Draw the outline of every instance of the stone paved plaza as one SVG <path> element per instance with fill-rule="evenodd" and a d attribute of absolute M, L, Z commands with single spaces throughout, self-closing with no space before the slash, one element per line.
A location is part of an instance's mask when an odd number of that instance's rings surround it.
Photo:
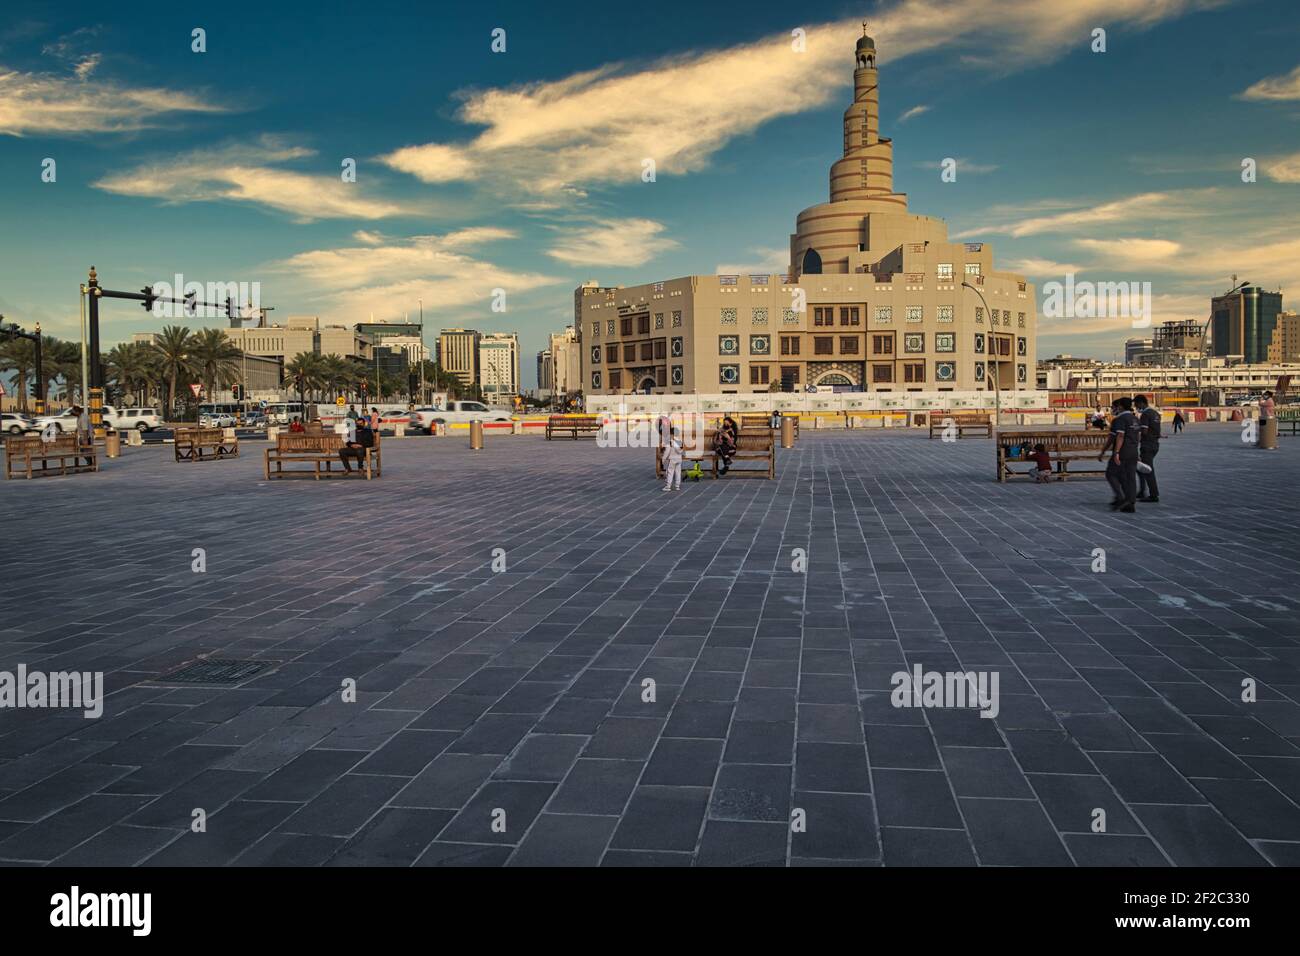
<path fill-rule="evenodd" d="M 779 452 L 776 480 L 708 480 L 665 495 L 653 477 L 650 450 L 600 449 L 595 443 L 489 436 L 485 451 L 471 452 L 464 436 L 385 442 L 382 480 L 263 482 L 260 443 L 246 443 L 240 460 L 175 465 L 167 448 L 132 449 L 97 475 L 2 483 L 0 670 L 104 671 L 108 696 L 99 720 L 71 710 L 0 710 L 0 862 L 62 865 L 1151 865 L 1292 865 L 1300 863 L 1300 513 L 1296 496 L 1300 438 L 1268 453 L 1242 445 L 1235 426 L 1199 425 L 1165 442 L 1159 462 L 1163 501 L 1134 515 L 1111 514 L 1103 481 L 996 484 L 991 440 L 937 441 L 917 432 L 804 432 L 795 450 Z M 912 668 L 997 672 L 1000 710 L 893 707 L 891 674 Z M 188 686 L 159 679 L 202 657 L 275 662 L 238 686 Z M 807 573 L 792 571 L 795 548 L 807 552 Z M 206 551 L 206 572 L 192 570 L 194 548 Z M 1106 571 L 1093 572 L 1096 548 L 1105 549 Z"/>

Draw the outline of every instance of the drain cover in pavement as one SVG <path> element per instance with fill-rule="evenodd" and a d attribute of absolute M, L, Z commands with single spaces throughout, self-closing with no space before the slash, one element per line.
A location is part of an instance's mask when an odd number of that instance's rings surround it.
<path fill-rule="evenodd" d="M 172 683 L 215 684 L 226 685 L 239 683 L 257 674 L 270 665 L 271 661 L 255 660 L 227 660 L 210 659 L 195 662 L 156 679 L 157 682 Z"/>

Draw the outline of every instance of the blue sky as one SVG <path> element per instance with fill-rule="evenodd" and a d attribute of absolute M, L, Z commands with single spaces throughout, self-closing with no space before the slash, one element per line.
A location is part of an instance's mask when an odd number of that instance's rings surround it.
<path fill-rule="evenodd" d="M 1156 320 L 1205 317 L 1208 295 L 1228 288 L 1231 273 L 1285 293 L 1300 286 L 1300 19 L 1286 0 L 932 0 L 926 3 L 772 4 L 725 7 L 668 1 L 650 5 L 481 3 L 447 11 L 401 3 L 320 4 L 308 15 L 272 4 L 23 4 L 0 31 L 0 314 L 62 337 L 77 337 L 76 286 L 93 263 L 109 288 L 132 289 L 179 274 L 200 282 L 260 282 L 262 304 L 339 323 L 414 315 L 423 297 L 426 324 L 521 333 L 525 384 L 546 334 L 572 320 L 572 288 L 586 279 L 630 285 L 689 273 L 781 270 L 796 212 L 826 198 L 828 165 L 840 154 L 839 118 L 851 95 L 853 44 L 865 16 L 880 48 L 882 133 L 895 139 L 895 190 L 908 193 L 912 212 L 946 218 L 954 235 L 993 242 L 998 263 L 1041 283 L 1065 277 L 1152 282 Z M 1038 352 L 1112 357 L 1133 332 L 1128 319 L 1043 319 Z M 103 309 L 104 343 L 165 324 L 129 303 Z M 938 165 L 947 156 L 958 160 L 957 182 L 941 183 Z M 1244 157 L 1257 161 L 1257 182 L 1241 182 Z M 343 159 L 357 161 L 356 183 L 341 182 Z M 192 52 L 193 28 L 206 30 L 206 53 Z M 1090 50 L 1095 27 L 1106 29 L 1106 52 Z M 41 182 L 44 159 L 56 160 L 56 182 Z M 656 181 L 642 182 L 642 159 L 655 159 Z M 491 51 L 493 29 L 505 29 L 505 53 Z M 506 289 L 506 313 L 491 311 L 496 288 Z M 793 29 L 806 31 L 806 50 L 791 49 Z"/>

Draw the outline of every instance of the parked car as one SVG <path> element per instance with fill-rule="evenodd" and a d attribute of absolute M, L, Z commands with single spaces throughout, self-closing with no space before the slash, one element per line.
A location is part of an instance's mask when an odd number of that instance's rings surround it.
<path fill-rule="evenodd" d="M 435 425 L 442 423 L 467 423 L 474 420 L 489 422 L 508 422 L 512 420 L 509 411 L 490 408 L 480 402 L 468 401 L 449 401 L 445 409 L 429 407 L 415 409 L 410 414 L 410 426 L 419 428 L 426 434 L 432 434 Z"/>
<path fill-rule="evenodd" d="M 267 416 L 263 413 L 259 411 L 251 411 L 244 416 L 243 423 L 243 427 L 259 429 L 267 427 L 268 421 Z"/>
<path fill-rule="evenodd" d="M 199 419 L 199 425 L 206 427 L 234 427 L 236 424 L 236 417 L 231 414 L 222 412 L 202 415 Z"/>
<path fill-rule="evenodd" d="M 1 419 L 0 430 L 11 435 L 19 435 L 38 430 L 33 419 L 22 413 L 3 413 Z"/>

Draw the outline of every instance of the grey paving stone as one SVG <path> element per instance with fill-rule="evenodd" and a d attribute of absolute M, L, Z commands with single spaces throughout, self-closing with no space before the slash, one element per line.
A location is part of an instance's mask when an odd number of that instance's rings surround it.
<path fill-rule="evenodd" d="M 802 810 L 805 815 L 805 828 L 801 831 L 792 827 L 790 850 L 792 856 L 811 859 L 868 862 L 879 861 L 881 854 L 873 796 L 854 794 L 818 793 L 795 791 L 792 810 Z"/>
<path fill-rule="evenodd" d="M 790 817 L 791 770 L 790 766 L 755 765 L 724 763 L 718 773 L 709 808 L 709 818 L 766 822 L 788 822 Z"/>
<path fill-rule="evenodd" d="M 439 835 L 440 841 L 498 844 L 518 844 L 555 789 L 555 784 L 547 782 L 506 781 L 489 781 L 475 795 Z"/>
<path fill-rule="evenodd" d="M 595 866 L 599 864 L 613 832 L 619 821 L 615 816 L 566 815 L 543 813 L 538 817 L 522 843 L 509 859 L 510 866 Z"/>
<path fill-rule="evenodd" d="M 92 477 L 6 485 L 8 534 L 84 541 L 83 551 L 34 553 L 6 581 L 21 595 L 52 574 L 83 574 L 103 586 L 66 594 L 57 608 L 10 602 L 0 634 L 0 654 L 50 669 L 104 669 L 111 694 L 99 723 L 56 711 L 0 713 L 0 844 L 55 864 L 308 865 L 361 862 L 463 865 L 575 861 L 605 865 L 925 865 L 970 860 L 972 839 L 981 863 L 1062 862 L 1048 835 L 1081 866 L 1291 864 L 1300 796 L 1300 636 L 1294 625 L 1300 557 L 1279 546 L 1278 529 L 1298 524 L 1288 482 L 1300 460 L 1300 442 L 1264 456 L 1242 451 L 1234 427 L 1204 424 L 1161 452 L 1167 502 L 1122 521 L 1107 513 L 1098 482 L 1035 488 L 987 481 L 991 441 L 931 442 L 915 430 L 808 431 L 779 457 L 776 482 L 704 482 L 665 502 L 639 453 L 520 436 L 473 453 L 453 439 L 394 441 L 381 483 L 263 483 L 256 454 L 197 471 L 166 468 L 164 448 L 133 449 Z M 1000 673 L 999 714 L 892 706 L 891 675 L 909 665 Z M 424 833 L 500 784 L 551 786 L 516 848 L 467 835 Z M 147 680 L 201 656 L 272 659 L 274 667 L 240 688 L 178 687 Z M 358 554 L 341 557 L 336 544 L 356 505 L 380 502 L 388 520 Z M 176 558 L 175 540 L 213 536 L 240 559 L 215 561 L 201 577 Z M 796 840 L 786 821 L 743 818 L 788 809 L 790 783 L 820 826 Z M 426 500 L 474 487 L 477 506 L 449 518 Z M 555 836 L 565 823 L 591 834 L 616 818 L 608 848 Z M 150 502 L 180 493 L 187 501 L 160 535 Z M 211 808 L 208 834 L 193 834 L 181 812 L 189 802 Z M 1227 474 L 1256 496 L 1215 496 L 1208 476 Z M 510 571 L 488 573 L 483 542 L 508 547 Z M 997 815 L 1009 802 L 1026 809 L 1026 837 Z M 790 548 L 809 547 L 809 574 L 786 572 Z M 1111 572 L 1091 575 L 1086 556 L 1105 544 Z M 89 555 L 120 554 L 129 572 L 105 572 Z M 265 502 L 254 520 L 232 520 L 254 492 Z M 1257 703 L 1239 700 L 1244 675 L 1260 682 Z M 1107 809 L 1107 833 L 1087 830 L 1095 806 Z M 360 681 L 355 704 L 337 693 L 345 676 Z M 642 677 L 658 682 L 654 705 L 641 701 Z M 711 804 L 742 819 L 704 819 Z M 546 474 L 546 494 L 521 493 Z"/>
<path fill-rule="evenodd" d="M 904 827 L 882 827 L 881 834 L 883 858 L 886 866 L 949 867 L 976 865 L 975 856 L 968 836 L 964 830 L 951 830 Z"/>

